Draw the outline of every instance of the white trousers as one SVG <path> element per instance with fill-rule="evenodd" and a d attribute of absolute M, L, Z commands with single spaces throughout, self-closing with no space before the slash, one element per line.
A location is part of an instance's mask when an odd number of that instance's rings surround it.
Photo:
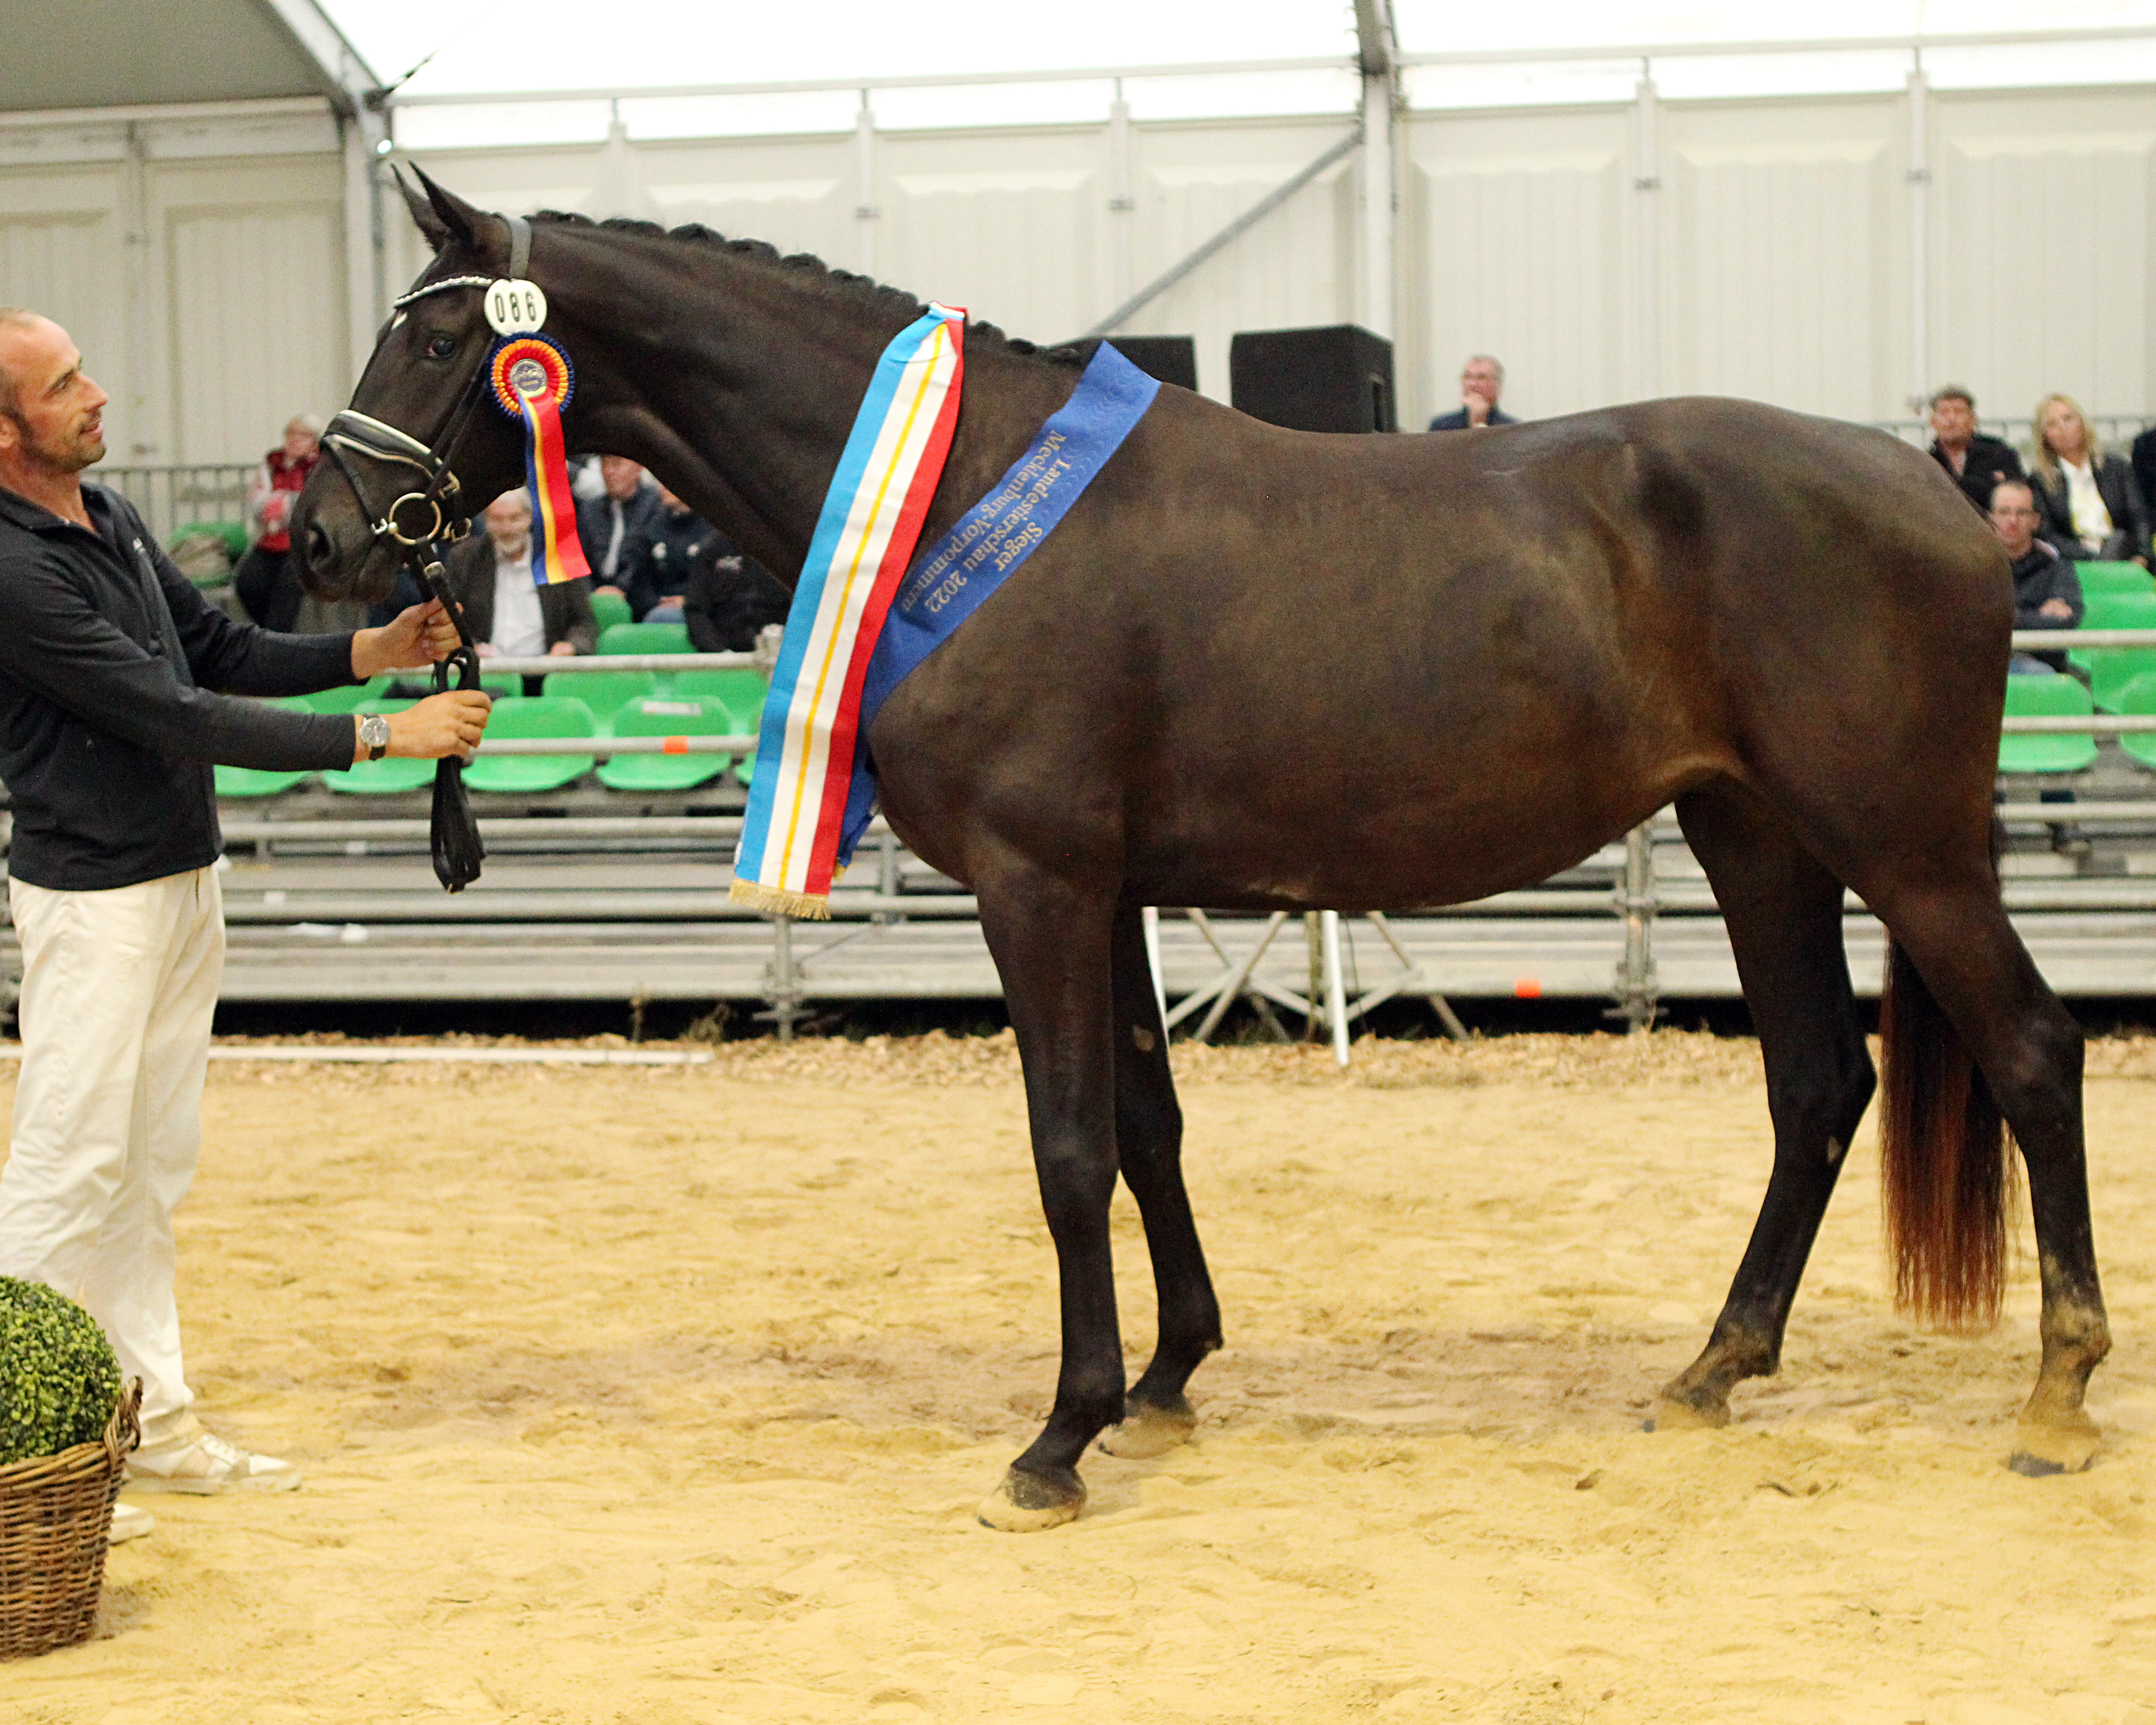
<path fill-rule="evenodd" d="M 195 1174 L 200 1141 L 200 1105 L 224 949 L 220 888 L 215 870 L 208 868 L 100 892 L 52 891 L 10 878 L 8 897 L 25 963 L 19 1014 L 23 1046 L 8 1160 L 0 1173 L 0 1275 L 42 1282 L 77 1300 L 99 1321 L 114 1345 L 123 1374 L 142 1378 L 145 1442 L 191 1425 L 175 1295 L 176 1255 L 171 1218 Z"/>

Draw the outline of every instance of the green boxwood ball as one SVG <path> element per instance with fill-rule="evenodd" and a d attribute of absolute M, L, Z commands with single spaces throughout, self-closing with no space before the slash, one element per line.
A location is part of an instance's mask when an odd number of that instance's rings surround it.
<path fill-rule="evenodd" d="M 72 1446 L 100 1440 L 118 1399 L 121 1379 L 117 1358 L 99 1325 L 80 1305 L 41 1284 L 0 1276 L 0 1465 L 51 1455 Z"/>

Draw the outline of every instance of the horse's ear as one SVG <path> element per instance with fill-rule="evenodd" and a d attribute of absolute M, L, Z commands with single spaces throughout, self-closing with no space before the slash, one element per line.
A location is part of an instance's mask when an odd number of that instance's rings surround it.
<path fill-rule="evenodd" d="M 436 183 L 414 164 L 413 172 L 424 189 L 432 209 L 447 238 L 467 248 L 476 247 L 482 213 Z"/>
<path fill-rule="evenodd" d="M 439 253 L 449 243 L 451 236 L 426 194 L 405 178 L 401 171 L 393 165 L 393 175 L 414 222 L 432 249 Z"/>

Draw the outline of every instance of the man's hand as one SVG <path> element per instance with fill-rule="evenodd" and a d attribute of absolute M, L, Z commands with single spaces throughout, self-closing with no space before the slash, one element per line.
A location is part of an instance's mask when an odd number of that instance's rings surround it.
<path fill-rule="evenodd" d="M 574 645 L 566 639 L 555 642 L 547 649 L 547 656 L 573 656 L 576 651 Z"/>
<path fill-rule="evenodd" d="M 2046 600 L 2040 607 L 2038 614 L 2041 617 L 2070 622 L 2073 614 L 2071 606 L 2063 599 L 2054 598 Z"/>
<path fill-rule="evenodd" d="M 439 602 L 431 599 L 407 609 L 383 628 L 360 630 L 353 635 L 351 660 L 354 675 L 362 680 L 390 670 L 413 667 L 448 658 L 459 645 L 454 625 Z"/>
<path fill-rule="evenodd" d="M 1484 428 L 1488 424 L 1491 404 L 1488 398 L 1471 391 L 1463 392 L 1462 406 L 1467 415 L 1470 428 Z"/>
<path fill-rule="evenodd" d="M 487 724 L 491 699 L 481 691 L 452 691 L 432 696 L 400 711 L 388 715 L 390 731 L 387 755 L 393 757 L 435 759 L 453 754 L 470 762 Z M 355 762 L 368 758 L 370 752 L 357 738 L 360 716 L 355 716 Z"/>

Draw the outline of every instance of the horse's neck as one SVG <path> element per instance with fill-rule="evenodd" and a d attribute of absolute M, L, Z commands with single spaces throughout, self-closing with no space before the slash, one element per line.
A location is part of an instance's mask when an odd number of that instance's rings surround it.
<path fill-rule="evenodd" d="M 713 261 L 610 253 L 604 260 L 624 267 L 585 271 L 586 285 L 559 295 L 579 369 L 576 435 L 580 446 L 637 459 L 790 587 L 806 555 L 825 494 L 879 357 L 904 321 L 870 302 L 852 303 L 806 275 L 797 284 L 781 272 L 721 254 Z M 968 357 L 961 421 L 928 525 L 932 532 L 984 492 L 1070 387 L 1056 370 L 988 344 Z"/>

